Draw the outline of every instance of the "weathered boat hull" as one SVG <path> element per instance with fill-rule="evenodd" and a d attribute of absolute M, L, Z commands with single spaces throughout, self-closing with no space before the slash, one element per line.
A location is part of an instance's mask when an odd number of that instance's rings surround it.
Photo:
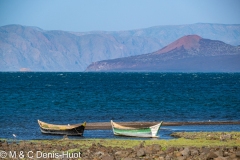
<path fill-rule="evenodd" d="M 58 125 L 50 124 L 43 122 L 39 120 L 38 121 L 40 128 L 40 129 L 43 134 L 47 134 L 64 135 L 81 136 L 83 136 L 84 131 L 86 124 L 86 122 L 82 123 L 84 124 L 67 125 Z"/>
<path fill-rule="evenodd" d="M 141 130 L 130 130 L 132 131 L 122 130 L 114 128 L 114 134 L 119 136 L 123 136 L 138 137 L 144 137 L 148 138 L 149 136 L 149 138 L 154 137 L 158 137 L 156 136 L 152 136 L 151 131 L 147 131 L 149 129 L 146 129 L 146 131 Z"/>
<path fill-rule="evenodd" d="M 56 130 L 46 129 L 40 128 L 41 132 L 44 134 L 49 134 L 64 135 L 70 135 L 83 136 L 84 129 L 85 128 L 81 126 L 79 127 L 74 129 L 64 130 Z"/>
<path fill-rule="evenodd" d="M 159 131 L 160 127 L 162 123 L 161 121 L 160 123 L 150 127 L 144 128 L 138 128 L 122 126 L 121 125 L 114 123 L 116 122 L 111 121 L 113 131 L 114 135 L 122 136 L 139 137 L 151 138 L 155 138 L 159 137 L 157 135 Z"/>

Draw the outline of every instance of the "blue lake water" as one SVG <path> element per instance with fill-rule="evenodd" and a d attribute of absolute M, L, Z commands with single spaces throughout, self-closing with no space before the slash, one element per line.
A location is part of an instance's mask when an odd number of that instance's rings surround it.
<path fill-rule="evenodd" d="M 76 73 L 61 73 L 50 72 L 46 73 L 36 72 L 0 72 L 0 138 L 12 138 L 12 134 L 16 134 L 19 139 L 43 139 L 62 138 L 62 136 L 51 136 L 41 134 L 37 121 L 39 119 L 46 122 L 60 124 L 70 124 L 85 122 L 109 122 L 111 119 L 117 122 L 124 121 L 165 121 L 169 122 L 182 121 L 240 121 L 240 73 L 86 73 L 82 72 Z M 205 126 L 163 126 L 160 132 L 160 137 L 167 139 L 171 138 L 170 133 L 174 131 L 240 131 L 240 125 L 209 125 Z M 84 134 L 84 138 L 117 138 L 113 135 L 111 130 L 86 130 Z"/>

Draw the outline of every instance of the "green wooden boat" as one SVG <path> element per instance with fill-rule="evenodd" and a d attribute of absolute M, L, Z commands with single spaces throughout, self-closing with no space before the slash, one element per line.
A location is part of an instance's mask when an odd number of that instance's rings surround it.
<path fill-rule="evenodd" d="M 111 120 L 111 123 L 114 135 L 123 136 L 140 137 L 145 137 L 154 138 L 158 137 L 157 135 L 160 129 L 162 122 L 162 121 L 159 123 L 153 126 L 148 127 L 144 128 L 138 128 L 123 126 L 116 123 Z"/>

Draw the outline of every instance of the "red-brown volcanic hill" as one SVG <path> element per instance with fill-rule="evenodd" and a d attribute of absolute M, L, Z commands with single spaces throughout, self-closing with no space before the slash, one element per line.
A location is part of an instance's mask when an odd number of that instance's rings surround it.
<path fill-rule="evenodd" d="M 154 53 L 157 54 L 166 53 L 175 49 L 181 49 L 181 47 L 182 47 L 187 50 L 196 49 L 198 49 L 200 46 L 199 42 L 201 38 L 200 36 L 196 35 L 187 35 L 189 36 L 185 36 L 177 40 L 165 47 Z"/>
<path fill-rule="evenodd" d="M 240 48 L 233 46 L 227 44 L 221 41 L 206 39 L 202 38 L 197 35 L 189 35 L 181 38 L 177 40 L 165 47 L 157 51 L 152 53 L 129 57 L 110 60 L 101 61 L 93 63 L 88 67 L 86 71 L 135 71 L 137 72 L 142 71 L 165 72 L 240 72 Z"/>

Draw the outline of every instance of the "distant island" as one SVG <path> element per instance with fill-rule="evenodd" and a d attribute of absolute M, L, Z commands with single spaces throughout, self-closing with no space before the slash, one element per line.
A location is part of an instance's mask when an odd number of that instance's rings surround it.
<path fill-rule="evenodd" d="M 240 72 L 240 47 L 236 47 L 225 43 L 221 41 L 205 39 L 197 35 L 189 35 L 181 38 L 177 40 L 163 48 L 157 51 L 152 53 L 129 57 L 110 60 L 106 60 L 92 63 L 85 71 L 89 71 L 102 72 L 100 71 L 109 72 L 117 71 L 124 72 L 140 72 L 138 71 L 150 72 L 154 71 L 155 72 Z"/>
<path fill-rule="evenodd" d="M 202 71 L 239 72 L 239 60 L 240 24 L 222 24 L 196 23 L 198 24 L 180 25 L 173 25 L 159 26 L 134 30 L 109 32 L 105 31 L 87 32 L 75 32 L 51 30 L 52 31 L 43 30 L 37 27 L 24 26 L 18 25 L 9 25 L 0 27 L 0 71 L 8 72 L 9 71 L 22 71 L 58 72 L 109 71 L 182 71 L 190 72 L 193 71 Z M 182 45 L 174 44 L 181 41 Z M 196 44 L 192 46 L 189 44 Z"/>

